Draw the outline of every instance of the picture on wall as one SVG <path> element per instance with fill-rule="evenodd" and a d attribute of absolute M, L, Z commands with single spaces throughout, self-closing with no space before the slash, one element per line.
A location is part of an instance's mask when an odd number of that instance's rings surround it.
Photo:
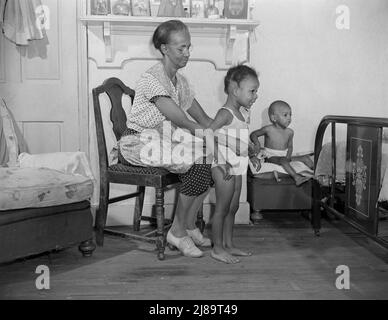
<path fill-rule="evenodd" d="M 130 0 L 111 0 L 111 11 L 113 15 L 124 15 L 126 16 L 131 15 L 131 11 Z"/>
<path fill-rule="evenodd" d="M 191 3 L 191 17 L 194 18 L 204 18 L 205 16 L 205 0 L 192 0 Z"/>
<path fill-rule="evenodd" d="M 90 4 L 91 14 L 94 15 L 106 15 L 110 13 L 111 12 L 110 7 L 110 0 L 90 0 Z"/>
<path fill-rule="evenodd" d="M 247 19 L 248 15 L 248 0 L 225 0 L 224 12 L 225 18 L 232 19 Z"/>
<path fill-rule="evenodd" d="M 151 16 L 157 16 L 161 2 L 161 0 L 150 0 L 150 6 Z"/>
<path fill-rule="evenodd" d="M 150 10 L 150 0 L 132 0 L 132 12 L 133 16 L 149 16 L 151 15 Z"/>
<path fill-rule="evenodd" d="M 191 11 L 190 0 L 183 0 L 182 2 L 185 14 L 185 17 L 190 17 L 191 15 Z"/>

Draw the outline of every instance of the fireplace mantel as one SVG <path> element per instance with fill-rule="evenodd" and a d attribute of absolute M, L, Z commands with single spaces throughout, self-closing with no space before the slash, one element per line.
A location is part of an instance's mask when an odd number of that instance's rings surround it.
<path fill-rule="evenodd" d="M 146 39 L 150 39 L 156 26 L 162 22 L 174 18 L 168 17 L 144 17 L 108 15 L 104 16 L 92 15 L 85 15 L 80 17 L 80 21 L 89 29 L 89 39 L 99 50 L 95 51 L 92 58 L 100 68 L 120 68 L 127 60 L 144 59 L 155 59 L 158 54 Z M 252 39 L 256 28 L 259 24 L 257 20 L 237 19 L 216 19 L 194 18 L 178 18 L 189 26 L 192 37 L 192 42 L 195 49 L 190 60 L 207 61 L 213 64 L 217 70 L 227 69 L 234 63 L 240 63 L 249 62 L 249 43 Z M 124 48 L 122 43 L 128 43 L 132 44 Z"/>

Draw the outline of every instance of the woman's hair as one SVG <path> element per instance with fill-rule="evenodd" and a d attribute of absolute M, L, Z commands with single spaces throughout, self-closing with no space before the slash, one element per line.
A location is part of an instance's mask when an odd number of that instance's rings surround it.
<path fill-rule="evenodd" d="M 233 67 L 232 67 L 228 70 L 226 75 L 224 79 L 224 91 L 227 95 L 228 94 L 229 86 L 232 81 L 236 82 L 238 86 L 239 85 L 240 85 L 241 80 L 242 81 L 248 77 L 252 77 L 258 80 L 258 76 L 256 71 L 252 68 L 245 65 L 238 65 Z"/>
<path fill-rule="evenodd" d="M 152 40 L 154 47 L 160 51 L 161 45 L 164 44 L 168 44 L 171 33 L 176 32 L 185 31 L 189 32 L 187 25 L 182 22 L 183 21 L 177 20 L 169 20 L 160 24 L 156 29 L 153 34 Z"/>

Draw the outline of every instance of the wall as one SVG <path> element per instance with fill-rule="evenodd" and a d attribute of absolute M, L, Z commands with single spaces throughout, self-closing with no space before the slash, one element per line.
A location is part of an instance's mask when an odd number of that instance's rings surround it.
<path fill-rule="evenodd" d="M 252 45 L 252 63 L 260 73 L 261 86 L 260 95 L 253 112 L 251 129 L 257 128 L 267 123 L 267 106 L 274 100 L 283 99 L 289 102 L 293 109 L 293 122 L 291 126 L 295 131 L 294 149 L 298 151 L 312 150 L 315 132 L 321 118 L 328 114 L 388 117 L 388 1 L 384 0 L 313 0 L 256 0 L 256 6 L 253 13 L 255 19 L 260 20 L 261 25 L 256 29 L 257 42 Z M 340 5 L 348 6 L 350 14 L 350 30 L 340 30 L 336 29 L 336 8 Z"/>

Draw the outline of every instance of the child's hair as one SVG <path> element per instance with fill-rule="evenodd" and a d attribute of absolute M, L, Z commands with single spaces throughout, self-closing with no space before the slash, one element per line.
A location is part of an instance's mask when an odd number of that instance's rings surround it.
<path fill-rule="evenodd" d="M 290 109 L 291 109 L 290 105 L 286 102 L 281 100 L 277 100 L 273 102 L 272 102 L 269 107 L 268 110 L 268 115 L 272 123 L 272 117 L 275 113 L 276 109 L 281 106 L 284 106 L 289 108 Z"/>
<path fill-rule="evenodd" d="M 154 47 L 160 51 L 161 45 L 164 44 L 168 44 L 170 39 L 169 40 L 170 36 L 173 32 L 177 32 L 184 31 L 189 32 L 189 30 L 186 24 L 179 20 L 169 20 L 160 24 L 156 29 L 153 34 L 152 41 L 154 45 Z"/>
<path fill-rule="evenodd" d="M 224 79 L 224 91 L 227 95 L 228 94 L 229 86 L 232 81 L 236 82 L 239 86 L 241 81 L 250 76 L 258 80 L 258 76 L 256 71 L 252 68 L 245 65 L 238 65 L 233 67 L 232 67 L 228 70 L 226 75 Z"/>

